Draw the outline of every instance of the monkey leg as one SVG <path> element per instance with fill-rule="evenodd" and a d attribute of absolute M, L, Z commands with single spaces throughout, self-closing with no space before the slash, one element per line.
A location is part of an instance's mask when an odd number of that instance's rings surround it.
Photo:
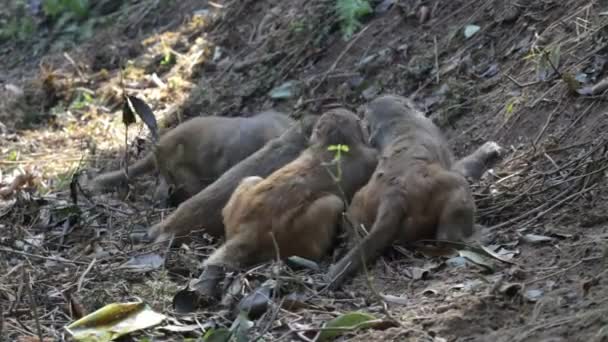
<path fill-rule="evenodd" d="M 474 181 L 478 181 L 486 170 L 493 167 L 500 159 L 505 150 L 495 142 L 490 141 L 485 143 L 468 156 L 466 156 L 455 163 L 452 167 L 453 170 Z"/>
<path fill-rule="evenodd" d="M 472 198 L 466 189 L 460 188 L 456 188 L 450 193 L 441 210 L 436 233 L 436 240 L 445 240 L 455 242 L 461 242 L 470 238 L 474 235 L 475 231 L 474 226 L 474 220 L 475 206 Z"/>
<path fill-rule="evenodd" d="M 109 190 L 113 187 L 122 186 L 126 185 L 129 179 L 135 178 L 142 175 L 153 171 L 155 167 L 154 155 L 150 153 L 140 160 L 128 167 L 128 179 L 123 170 L 118 170 L 102 174 L 94 178 L 90 187 L 94 191 L 102 191 Z"/>
<path fill-rule="evenodd" d="M 239 270 L 243 267 L 272 258 L 272 247 L 269 243 L 257 240 L 257 233 L 252 229 L 245 230 L 227 241 L 208 257 L 203 264 L 203 271 L 200 276 L 194 284 L 193 287 L 200 297 L 201 304 L 215 302 L 221 298 L 222 293 L 222 289 L 221 285 L 226 276 L 226 272 Z"/>
<path fill-rule="evenodd" d="M 343 211 L 345 210 L 345 205 L 341 198 L 333 194 L 329 194 L 317 199 L 308 206 L 303 214 L 294 221 L 292 226 L 283 231 L 276 231 L 277 238 L 279 246 L 279 253 L 281 257 L 298 256 L 312 260 L 319 260 L 326 254 L 332 245 L 338 229 Z"/>
<path fill-rule="evenodd" d="M 339 288 L 347 278 L 354 273 L 360 270 L 363 265 L 367 266 L 393 242 L 396 241 L 397 237 L 405 218 L 406 213 L 403 207 L 404 203 L 401 196 L 386 196 L 380 205 L 376 221 L 372 227 L 370 233 L 364 238 L 341 259 L 334 265 L 330 267 L 328 277 L 331 282 L 331 288 Z"/>

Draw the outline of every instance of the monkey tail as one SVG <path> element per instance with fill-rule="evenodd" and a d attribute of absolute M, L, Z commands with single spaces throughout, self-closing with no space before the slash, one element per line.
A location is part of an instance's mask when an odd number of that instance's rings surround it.
<path fill-rule="evenodd" d="M 93 184 L 92 188 L 95 190 L 106 190 L 110 188 L 126 184 L 129 178 L 135 178 L 154 170 L 156 165 L 153 152 L 149 154 L 129 167 L 129 172 L 128 179 L 123 170 L 118 170 L 106 173 L 94 178 L 92 182 Z"/>
<path fill-rule="evenodd" d="M 403 209 L 403 203 L 397 198 L 389 197 L 382 202 L 380 206 L 374 223 L 368 235 L 333 266 L 329 269 L 329 277 L 332 288 L 337 288 L 352 274 L 360 269 L 365 264 L 366 267 L 388 246 L 395 240 L 406 212 Z"/>

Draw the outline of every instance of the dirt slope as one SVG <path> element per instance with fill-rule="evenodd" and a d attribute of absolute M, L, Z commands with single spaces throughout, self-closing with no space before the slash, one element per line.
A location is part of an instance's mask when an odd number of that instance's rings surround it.
<path fill-rule="evenodd" d="M 169 315 L 171 296 L 193 274 L 211 247 L 205 238 L 168 253 L 166 246 L 140 246 L 130 241 L 130 232 L 155 222 L 165 213 L 151 205 L 145 179 L 127 196 L 107 195 L 80 199 L 72 206 L 67 188 L 74 169 L 116 167 L 122 159 L 125 133 L 120 121 L 119 60 L 126 64 L 124 82 L 128 91 L 146 100 L 167 125 L 194 115 L 242 115 L 272 106 L 298 115 L 303 112 L 319 113 L 337 103 L 354 109 L 380 93 L 396 93 L 409 96 L 445 130 L 457 155 L 464 155 L 485 141 L 495 140 L 510 150 L 504 161 L 475 188 L 484 245 L 505 259 L 482 266 L 458 257 L 433 257 L 418 251 L 399 249 L 390 252 L 370 270 L 375 290 L 389 297 L 384 304 L 401 326 L 346 334 L 348 340 L 477 341 L 604 341 L 608 339 L 607 215 L 605 174 L 607 158 L 605 89 L 591 88 L 606 76 L 608 5 L 601 1 L 464 0 L 440 1 L 375 1 L 375 10 L 350 40 L 343 40 L 333 12 L 333 0 L 245 0 L 226 2 L 136 2 L 123 9 L 125 20 L 96 31 L 94 38 L 65 51 L 55 49 L 31 57 L 26 47 L 6 43 L 2 48 L 5 59 L 19 62 L 1 66 L 0 129 L 0 184 L 25 170 L 36 177 L 39 189 L 30 195 L 22 191 L 0 202 L 0 254 L 0 305 L 8 338 L 38 335 L 31 307 L 38 313 L 43 334 L 55 340 L 65 335 L 61 328 L 73 319 L 68 303 L 80 303 L 88 313 L 108 303 L 141 297 Z M 273 309 L 257 320 L 250 337 L 263 333 L 265 340 L 301 340 L 293 330 L 316 328 L 339 312 L 363 310 L 384 318 L 386 312 L 362 276 L 340 292 L 313 294 L 296 281 L 287 281 L 290 290 L 310 295 L 307 309 L 295 311 Z M 117 267 L 132 257 L 147 253 L 168 254 L 164 269 L 136 274 Z M 148 147 L 146 130 L 139 124 L 128 137 L 130 158 L 137 158 Z M 197 314 L 198 321 L 230 326 L 231 314 L 214 308 Z M 318 279 L 315 273 L 291 273 L 282 267 L 282 274 L 305 283 Z M 248 273 L 251 287 L 269 277 L 270 271 L 265 268 Z M 94 100 L 74 107 L 85 88 L 94 94 Z M 272 99 L 272 90 L 283 85 L 289 95 L 286 99 Z M 181 334 L 148 330 L 143 335 L 161 334 L 180 341 Z M 31 279 L 36 306 L 27 298 L 27 279 Z M 27 114 L 36 113 L 36 122 L 23 129 Z M 161 63 L 168 54 L 175 56 L 175 63 Z M 245 281 L 240 294 L 252 290 Z M 185 335 L 200 336 L 198 327 Z"/>

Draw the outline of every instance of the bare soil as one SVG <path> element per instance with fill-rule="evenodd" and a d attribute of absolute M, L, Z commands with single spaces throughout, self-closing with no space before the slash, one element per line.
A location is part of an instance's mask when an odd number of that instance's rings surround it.
<path fill-rule="evenodd" d="M 193 242 L 174 248 L 136 243 L 133 236 L 159 220 L 171 209 L 158 209 L 151 201 L 152 176 L 134 183 L 129 192 L 90 196 L 69 188 L 96 172 L 121 166 L 126 151 L 130 160 L 141 157 L 151 144 L 147 129 L 140 123 L 129 128 L 125 150 L 125 129 L 121 122 L 122 84 L 129 94 L 145 99 L 165 128 L 196 115 L 242 115 L 273 107 L 297 116 L 305 112 L 317 114 L 337 104 L 354 109 L 379 94 L 394 93 L 409 96 L 442 127 L 459 157 L 491 139 L 509 149 L 503 161 L 474 186 L 483 245 L 502 259 L 434 255 L 427 249 L 394 248 L 370 268 L 371 282 L 361 275 L 339 292 L 311 290 L 323 275 L 310 271 L 292 271 L 283 264 L 266 265 L 238 276 L 237 300 L 266 279 L 278 280 L 284 293 L 300 293 L 299 310 L 272 305 L 249 332 L 249 339 L 262 336 L 263 340 L 307 340 L 328 320 L 347 311 L 365 311 L 390 323 L 381 327 L 348 332 L 338 339 L 360 341 L 608 341 L 608 216 L 606 182 L 608 140 L 604 88 L 586 96 L 575 91 L 598 83 L 606 76 L 608 8 L 606 1 L 459 0 L 445 1 L 374 1 L 375 13 L 365 18 L 361 27 L 350 40 L 343 40 L 333 9 L 334 0 L 249 0 L 212 2 L 187 0 L 183 1 L 129 1 L 108 24 L 97 27 L 92 38 L 72 44 L 59 38 L 36 35 L 27 43 L 5 42 L 0 47 L 0 189 L 16 186 L 0 198 L 0 334 L 9 340 L 36 341 L 41 334 L 49 340 L 69 339 L 63 327 L 79 317 L 79 312 L 89 313 L 110 303 L 142 299 L 173 320 L 132 335 L 132 339 L 182 340 L 186 337 L 200 338 L 206 329 L 231 326 L 235 313 L 221 305 L 187 315 L 175 314 L 171 305 L 173 294 L 199 273 L 200 263 L 218 243 L 198 233 Z M 136 255 L 161 255 L 167 262 L 153 270 L 120 267 Z M 293 80 L 289 99 L 272 99 L 271 90 Z M 192 327 L 183 333 L 161 329 L 167 325 Z M 466 38 L 464 31 L 477 24 L 479 31 Z M 31 183 L 15 181 L 18 175 L 31 175 Z M 163 62 L 169 54 L 175 62 Z"/>

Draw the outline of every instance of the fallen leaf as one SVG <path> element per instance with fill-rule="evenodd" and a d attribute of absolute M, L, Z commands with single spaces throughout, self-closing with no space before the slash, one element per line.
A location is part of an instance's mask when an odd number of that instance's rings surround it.
<path fill-rule="evenodd" d="M 193 332 L 201 329 L 199 325 L 197 324 L 191 324 L 189 325 L 167 325 L 157 328 L 160 330 L 165 330 L 171 332 L 182 332 L 180 333 L 189 332 Z"/>
<path fill-rule="evenodd" d="M 528 289 L 530 290 L 526 290 L 523 295 L 528 301 L 533 302 L 537 302 L 543 295 L 543 291 L 538 289 Z"/>
<path fill-rule="evenodd" d="M 491 248 L 481 245 L 478 247 L 481 249 L 490 256 L 500 261 L 511 264 L 516 264 L 510 260 L 514 257 L 514 255 L 519 253 L 517 251 L 513 251 L 507 250 L 501 247 L 498 251 L 499 252 L 494 252 Z"/>
<path fill-rule="evenodd" d="M 471 37 L 480 30 L 480 26 L 476 25 L 466 25 L 464 29 L 464 35 L 467 39 Z"/>
<path fill-rule="evenodd" d="M 390 303 L 401 305 L 407 305 L 409 302 L 407 298 L 408 297 L 404 297 L 389 295 L 382 295 L 383 300 Z"/>
<path fill-rule="evenodd" d="M 522 235 L 522 240 L 525 242 L 533 244 L 536 243 L 549 242 L 554 240 L 554 238 L 546 236 L 539 235 L 533 234 L 527 234 L 523 236 Z"/>
<path fill-rule="evenodd" d="M 494 263 L 486 257 L 478 253 L 472 251 L 466 250 L 460 250 L 459 252 L 460 256 L 461 256 L 469 260 L 474 263 L 487 269 L 488 271 L 493 272 L 494 270 Z"/>
<path fill-rule="evenodd" d="M 232 336 L 232 332 L 229 330 L 225 328 L 221 328 L 217 329 L 211 329 L 204 335 L 203 340 L 205 342 L 228 342 Z"/>
<path fill-rule="evenodd" d="M 154 252 L 149 254 L 145 254 L 133 257 L 124 264 L 118 268 L 122 269 L 126 269 L 130 271 L 137 272 L 146 272 L 158 269 L 164 264 L 164 258 Z"/>
<path fill-rule="evenodd" d="M 457 268 L 462 267 L 466 267 L 468 263 L 467 259 L 461 256 L 457 256 L 459 257 L 454 257 L 449 259 L 445 261 L 445 263 L 447 266 Z"/>
<path fill-rule="evenodd" d="M 249 319 L 247 313 L 241 311 L 231 326 L 230 330 L 236 337 L 236 342 L 247 342 L 250 340 L 247 335 L 249 330 L 254 326 L 254 322 Z"/>
<path fill-rule="evenodd" d="M 100 309 L 72 323 L 64 328 L 78 341 L 95 341 L 99 342 L 112 340 L 132 332 L 148 328 L 161 323 L 167 317 L 154 311 L 149 306 L 143 302 L 132 302 L 130 303 L 115 303 L 107 305 Z"/>
<path fill-rule="evenodd" d="M 395 2 L 395 0 L 383 0 L 375 7 L 374 11 L 375 13 L 380 14 L 387 12 L 394 4 Z"/>
<path fill-rule="evenodd" d="M 291 311 L 296 311 L 301 309 L 314 308 L 315 306 L 310 304 L 306 302 L 308 296 L 302 293 L 291 293 L 284 297 L 280 308 Z"/>
<path fill-rule="evenodd" d="M 297 83 L 296 81 L 287 81 L 279 86 L 274 88 L 270 91 L 270 97 L 273 99 L 286 99 L 290 98 L 294 96 L 296 91 Z"/>
<path fill-rule="evenodd" d="M 339 329 L 333 330 L 330 328 L 350 328 L 348 330 L 355 330 L 361 328 L 365 328 L 371 326 L 365 323 L 371 322 L 376 320 L 375 316 L 362 312 L 350 312 L 337 317 L 331 320 L 325 324 L 316 341 L 327 341 L 340 335 L 346 330 L 344 329 Z"/>
<path fill-rule="evenodd" d="M 499 289 L 499 293 L 500 293 L 509 297 L 513 297 L 520 293 L 523 287 L 523 285 L 519 283 L 509 283 L 502 285 Z"/>
<path fill-rule="evenodd" d="M 250 319 L 256 319 L 266 312 L 268 305 L 271 300 L 271 294 L 274 286 L 270 284 L 264 284 L 252 292 L 243 298 L 242 298 L 237 307 L 239 312 L 245 312 Z"/>
<path fill-rule="evenodd" d="M 297 256 L 292 256 L 288 258 L 287 257 L 286 263 L 289 267 L 295 270 L 300 269 L 309 269 L 317 272 L 321 271 L 319 266 L 316 262 Z"/>
<path fill-rule="evenodd" d="M 190 290 L 187 288 L 177 292 L 174 296 L 172 301 L 173 309 L 178 313 L 184 314 L 194 312 L 197 308 L 200 297 L 198 293 L 195 291 Z"/>
<path fill-rule="evenodd" d="M 429 273 L 429 271 L 430 270 L 417 267 L 412 267 L 405 270 L 408 274 L 411 279 L 414 280 L 419 280 L 427 277 Z"/>
<path fill-rule="evenodd" d="M 422 293 L 422 295 L 429 297 L 430 297 L 434 296 L 438 294 L 438 291 L 434 289 L 428 288 L 430 289 L 425 289 Z"/>
<path fill-rule="evenodd" d="M 150 107 L 142 100 L 134 96 L 126 96 L 125 100 L 125 104 L 123 107 L 123 121 L 127 126 L 135 122 L 135 114 L 137 114 L 148 128 L 150 131 L 155 142 L 158 141 L 158 129 L 156 119 Z"/>

